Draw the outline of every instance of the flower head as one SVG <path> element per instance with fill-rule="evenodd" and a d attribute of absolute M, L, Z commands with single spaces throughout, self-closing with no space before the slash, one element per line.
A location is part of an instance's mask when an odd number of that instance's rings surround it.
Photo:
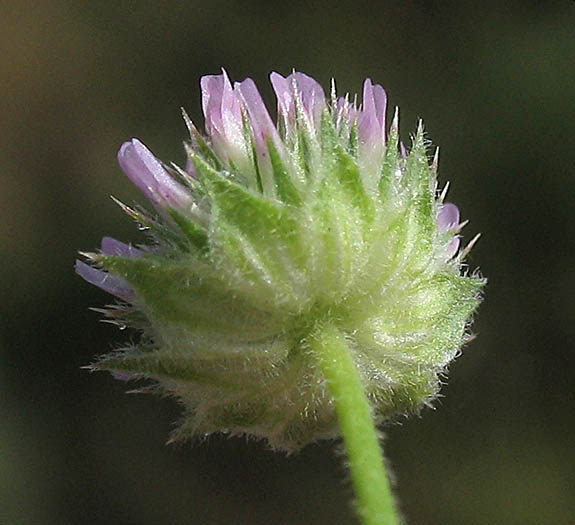
<path fill-rule="evenodd" d="M 279 449 L 294 450 L 315 439 L 338 435 L 333 405 L 310 349 L 310 340 L 327 319 L 344 333 L 378 421 L 413 411 L 430 402 L 438 392 L 439 377 L 467 339 L 470 316 L 478 305 L 483 279 L 466 273 L 463 261 L 470 247 L 459 251 L 460 216 L 458 208 L 437 191 L 437 162 L 429 163 L 423 129 L 420 125 L 408 152 L 399 141 L 397 110 L 388 129 L 386 122 L 387 95 L 381 86 L 365 80 L 361 106 L 347 97 L 326 99 L 322 86 L 305 74 L 270 75 L 278 106 L 277 123 L 273 121 L 252 79 L 232 84 L 226 73 L 201 78 L 206 136 L 201 135 L 187 118 L 191 134 L 186 169 L 164 166 L 137 138 L 122 145 L 118 157 L 121 168 L 155 206 L 157 216 L 122 205 L 150 233 L 151 243 L 138 249 L 105 237 L 99 254 L 86 254 L 91 264 L 77 262 L 78 274 L 121 300 L 107 315 L 142 332 L 140 342 L 101 358 L 92 368 L 111 371 L 123 378 L 146 378 L 154 381 L 155 389 L 179 398 L 187 414 L 174 436 L 174 440 L 218 431 L 262 437 Z"/>

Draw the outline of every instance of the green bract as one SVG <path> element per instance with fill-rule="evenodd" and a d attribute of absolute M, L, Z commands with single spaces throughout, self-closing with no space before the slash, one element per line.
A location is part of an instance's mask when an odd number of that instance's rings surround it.
<path fill-rule="evenodd" d="M 78 263 L 79 274 L 125 301 L 109 310 L 107 315 L 142 332 L 140 342 L 98 359 L 92 368 L 117 372 L 124 378 L 147 378 L 154 381 L 153 390 L 179 398 L 186 413 L 172 438 L 177 440 L 219 431 L 265 438 L 272 447 L 293 451 L 316 439 L 338 436 L 334 407 L 310 346 L 328 323 L 344 333 L 378 422 L 417 410 L 437 396 L 440 376 L 466 340 L 470 317 L 479 303 L 483 278 L 465 273 L 462 261 L 469 249 L 458 252 L 459 217 L 456 206 L 445 203 L 436 190 L 436 162 L 430 164 L 422 125 L 418 129 L 408 154 L 399 144 L 397 111 L 388 133 L 385 128 L 385 93 L 367 80 L 362 108 L 334 96 L 328 104 L 315 81 L 299 73 L 287 77 L 272 76 L 279 103 L 277 128 L 272 122 L 250 80 L 231 86 L 225 74 L 202 79 L 207 137 L 202 137 L 188 120 L 192 135 L 187 170 L 165 167 L 137 140 L 123 145 L 119 163 L 157 208 L 158 217 L 123 207 L 149 231 L 152 243 L 137 250 L 107 238 L 100 253 L 87 255 L 99 269 Z"/>

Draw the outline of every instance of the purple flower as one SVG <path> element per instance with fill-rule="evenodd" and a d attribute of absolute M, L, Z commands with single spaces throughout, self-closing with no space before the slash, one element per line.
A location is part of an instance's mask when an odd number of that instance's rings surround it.
<path fill-rule="evenodd" d="M 141 256 L 144 252 L 138 249 L 110 237 L 104 237 L 101 242 L 101 250 L 103 254 L 125 257 L 137 257 Z"/>
<path fill-rule="evenodd" d="M 262 153 L 267 150 L 267 143 L 268 139 L 272 139 L 278 147 L 280 140 L 275 125 L 253 80 L 249 78 L 235 84 L 234 86 L 242 98 L 243 103 L 249 117 L 252 128 L 256 146 Z"/>
<path fill-rule="evenodd" d="M 380 177 L 387 140 L 386 120 L 387 96 L 382 86 L 373 83 L 369 78 L 364 81 L 361 104 L 347 96 L 327 101 L 321 85 L 311 77 L 297 71 L 285 77 L 275 71 L 269 76 L 277 99 L 277 124 L 271 117 L 253 80 L 248 78 L 240 82 L 231 83 L 226 71 L 220 74 L 201 77 L 202 105 L 205 120 L 206 142 L 212 149 L 216 165 L 239 178 L 250 189 L 272 198 L 284 198 L 287 192 L 298 192 L 323 169 L 322 138 L 324 113 L 331 118 L 335 133 L 341 145 L 356 162 L 367 191 L 373 192 Z M 210 211 L 203 208 L 187 186 L 175 179 L 159 160 L 136 138 L 122 145 L 118 153 L 119 164 L 128 177 L 140 188 L 160 213 L 161 218 L 174 226 L 170 208 L 193 220 L 207 221 Z M 78 261 L 75 270 L 86 280 L 122 299 L 131 301 L 135 293 L 124 279 Z M 461 228 L 458 208 L 452 203 L 443 203 L 443 195 L 439 201 L 436 222 L 439 234 L 451 233 L 444 252 L 450 258 L 457 254 L 461 243 L 457 234 Z M 129 258 L 143 255 L 140 250 L 107 237 L 102 240 L 101 253 Z M 201 154 L 193 144 L 186 168 L 187 172 L 200 179 L 194 163 Z M 401 173 L 405 168 L 405 160 L 410 154 L 400 141 L 397 164 L 393 173 Z M 272 165 L 270 146 L 280 155 L 280 167 Z M 289 189 L 277 176 L 289 178 L 293 186 Z M 273 170 L 284 170 L 283 176 Z M 190 129 L 195 132 L 193 124 L 188 122 Z M 193 235 L 205 235 L 198 230 Z M 203 229 L 209 223 L 202 222 Z"/>
<path fill-rule="evenodd" d="M 77 259 L 75 266 L 76 273 L 88 282 L 115 296 L 128 302 L 132 302 L 135 296 L 133 289 L 125 280 L 120 277 L 111 274 L 104 270 L 95 268 Z M 140 256 L 144 253 L 138 249 L 114 239 L 110 237 L 104 237 L 101 242 L 101 252 L 106 255 L 134 258 Z"/>
<path fill-rule="evenodd" d="M 173 179 L 160 162 L 139 140 L 135 138 L 123 144 L 118 153 L 118 160 L 122 169 L 130 179 L 158 209 L 171 208 L 184 213 L 192 204 L 192 197 L 184 187 Z"/>
<path fill-rule="evenodd" d="M 249 78 L 241 82 L 235 83 L 234 87 L 239 93 L 242 98 L 244 107 L 249 117 L 252 129 L 254 143 L 257 159 L 258 169 L 263 176 L 261 182 L 264 193 L 268 194 L 273 193 L 271 178 L 271 165 L 269 156 L 268 141 L 271 141 L 277 150 L 283 154 L 283 146 L 274 123 L 253 80 Z"/>
<path fill-rule="evenodd" d="M 455 204 L 451 203 L 446 203 L 442 205 L 438 215 L 438 228 L 441 233 L 447 232 L 459 224 L 460 216 L 459 209 Z"/>
<path fill-rule="evenodd" d="M 370 79 L 364 81 L 362 108 L 357 114 L 357 122 L 359 141 L 359 161 L 366 173 L 373 177 L 376 175 L 381 165 L 385 149 L 385 140 L 386 114 L 387 96 L 381 85 L 373 85 Z"/>
<path fill-rule="evenodd" d="M 106 271 L 95 268 L 77 259 L 75 266 L 76 273 L 88 282 L 115 296 L 130 303 L 134 298 L 134 293 L 132 288 L 128 285 L 124 279 L 110 274 Z"/>
<path fill-rule="evenodd" d="M 319 129 L 323 112 L 326 107 L 324 91 L 319 83 L 307 75 L 297 72 L 293 73 L 286 78 L 275 72 L 271 72 L 270 79 L 278 101 L 278 117 L 283 118 L 288 133 L 295 132 L 296 108 L 296 104 L 301 104 L 304 114 L 308 121 L 308 125 L 313 126 L 316 131 Z"/>
<path fill-rule="evenodd" d="M 381 85 L 373 85 L 370 79 L 366 79 L 364 83 L 363 92 L 363 101 L 362 108 L 357 118 L 358 126 L 358 132 L 361 144 L 370 149 L 381 149 L 385 144 L 385 136 L 387 95 Z"/>
<path fill-rule="evenodd" d="M 251 170 L 249 145 L 246 141 L 243 128 L 242 109 L 243 102 L 237 90 L 233 88 L 224 69 L 221 75 L 208 75 L 201 78 L 202 104 L 205 120 L 205 128 L 216 154 L 220 156 L 225 160 L 233 164 L 240 170 Z"/>
<path fill-rule="evenodd" d="M 458 227 L 459 227 L 460 213 L 458 207 L 454 204 L 450 203 L 446 203 L 442 205 L 437 218 L 438 231 L 441 233 L 445 233 Z M 460 244 L 460 237 L 455 237 L 448 243 L 447 254 L 449 258 L 453 257 L 458 251 Z"/>
<path fill-rule="evenodd" d="M 386 129 L 387 96 L 383 88 L 366 78 L 360 98 L 327 96 L 317 81 L 302 73 L 271 73 L 270 80 L 277 99 L 277 119 L 272 117 L 252 79 L 234 82 L 223 72 L 201 78 L 204 137 L 184 113 L 190 135 L 185 170 L 162 164 L 137 138 L 123 144 L 118 154 L 119 165 L 155 206 L 156 215 L 121 205 L 147 232 L 151 243 L 139 249 L 104 236 L 99 254 L 86 254 L 87 261 L 75 263 L 78 275 L 128 304 L 116 304 L 103 311 L 113 324 L 135 328 L 143 337 L 97 361 L 91 368 L 111 371 L 121 380 L 142 378 L 154 381 L 153 389 L 178 396 L 187 412 L 174 440 L 221 431 L 269 439 L 270 445 L 289 451 L 337 433 L 337 414 L 326 389 L 330 385 L 328 360 L 345 348 L 377 416 L 386 418 L 403 411 L 418 410 L 436 397 L 441 374 L 467 337 L 468 318 L 478 304 L 483 280 L 461 266 L 476 239 L 459 251 L 460 215 L 456 205 L 444 202 L 447 186 L 439 193 L 436 180 L 438 156 L 430 163 L 427 139 L 420 124 L 407 150 L 398 139 L 398 111 Z"/>

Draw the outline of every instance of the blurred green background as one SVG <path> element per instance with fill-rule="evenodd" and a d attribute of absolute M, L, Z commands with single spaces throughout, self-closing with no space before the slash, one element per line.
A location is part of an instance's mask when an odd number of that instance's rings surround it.
<path fill-rule="evenodd" d="M 273 108 L 267 76 L 272 69 L 287 75 L 293 67 L 313 75 L 326 86 L 336 77 L 340 92 L 358 92 L 366 75 L 386 87 L 391 104 L 401 106 L 404 141 L 422 116 L 431 139 L 441 147 L 440 178 L 452 182 L 450 198 L 472 222 L 465 230 L 466 240 L 479 231 L 485 234 L 469 261 L 490 279 L 474 328 L 478 336 L 453 365 L 436 410 L 387 428 L 386 452 L 395 474 L 396 491 L 409 524 L 575 524 L 574 358 L 575 314 L 575 4 L 572 0 L 475 2 L 387 1 L 306 2 L 168 1 L 9 0 L 1 3 L 0 34 L 0 521 L 1 525 L 40 524 L 354 524 L 350 487 L 335 443 L 314 444 L 292 458 L 270 452 L 260 443 L 215 437 L 206 442 L 175 447 L 163 445 L 180 410 L 171 400 L 124 394 L 125 386 L 105 374 L 90 374 L 79 368 L 131 335 L 104 324 L 87 307 L 106 304 L 110 297 L 73 275 L 75 250 L 95 248 L 104 234 L 135 243 L 143 240 L 136 228 L 109 199 L 110 193 L 129 203 L 142 197 L 118 168 L 114 155 L 122 141 L 137 135 L 162 159 L 182 163 L 186 132 L 178 110 L 182 105 L 201 126 L 199 77 L 225 66 L 233 79 L 255 78 Z"/>

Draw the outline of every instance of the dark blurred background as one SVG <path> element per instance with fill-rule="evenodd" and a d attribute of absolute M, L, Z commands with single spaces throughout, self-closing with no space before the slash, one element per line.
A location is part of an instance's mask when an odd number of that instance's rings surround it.
<path fill-rule="evenodd" d="M 111 298 L 74 275 L 75 250 L 96 248 L 103 234 L 138 243 L 143 237 L 108 197 L 111 193 L 129 203 L 143 199 L 116 165 L 115 152 L 124 139 L 139 136 L 161 159 L 183 163 L 186 133 L 179 110 L 183 105 L 201 127 L 199 77 L 225 66 L 233 79 L 255 78 L 271 106 L 274 102 L 267 77 L 272 69 L 287 75 L 293 67 L 315 76 L 328 89 L 331 76 L 337 79 L 339 92 L 358 92 L 366 75 L 386 87 L 392 105 L 401 106 L 404 141 L 422 116 L 432 141 L 441 147 L 440 178 L 452 182 L 450 198 L 472 222 L 464 229 L 467 241 L 476 231 L 485 234 L 469 260 L 490 279 L 474 328 L 478 336 L 453 366 L 436 409 L 387 429 L 386 454 L 395 473 L 397 493 L 408 524 L 575 524 L 574 364 L 575 310 L 575 4 L 572 0 L 472 2 L 390 1 L 299 2 L 167 1 L 10 0 L 1 3 L 0 32 L 0 519 L 1 525 L 135 524 L 354 524 L 350 488 L 337 445 L 321 442 L 290 458 L 268 451 L 263 444 L 216 437 L 206 442 L 174 447 L 164 443 L 180 411 L 173 401 L 148 396 L 124 395 L 126 387 L 105 374 L 90 374 L 80 368 L 130 335 L 104 323 L 88 307 L 105 305 Z"/>

